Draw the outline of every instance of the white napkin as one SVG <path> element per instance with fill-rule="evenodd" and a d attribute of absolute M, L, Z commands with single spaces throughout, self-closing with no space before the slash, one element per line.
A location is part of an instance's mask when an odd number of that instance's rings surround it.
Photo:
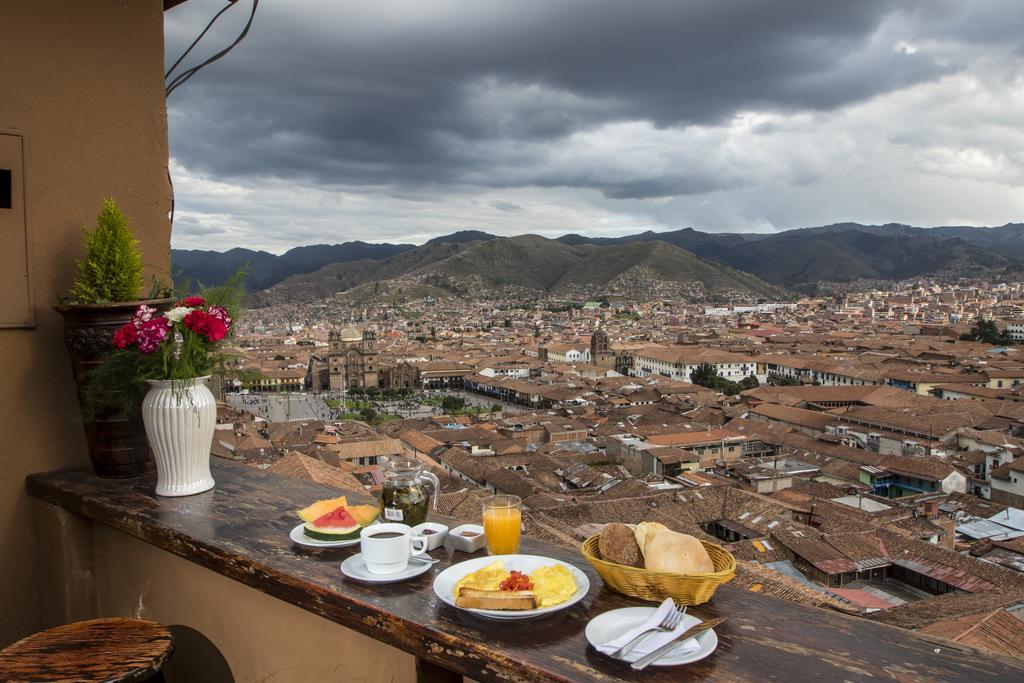
<path fill-rule="evenodd" d="M 667 632 L 657 631 L 651 632 L 629 651 L 623 659 L 632 662 L 650 653 L 671 641 L 687 629 L 697 624 L 700 620 L 685 614 L 675 629 Z M 667 598 L 651 615 L 644 623 L 627 631 L 616 638 L 597 647 L 599 651 L 607 655 L 611 655 L 647 629 L 660 625 L 665 616 L 675 609 L 673 598 Z M 700 646 L 695 638 L 690 638 L 685 641 L 681 642 L 678 649 L 673 651 L 681 655 L 686 655 L 699 650 Z"/>

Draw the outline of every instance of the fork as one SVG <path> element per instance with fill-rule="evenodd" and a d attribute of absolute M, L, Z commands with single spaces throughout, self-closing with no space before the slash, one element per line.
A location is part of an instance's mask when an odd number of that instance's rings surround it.
<path fill-rule="evenodd" d="M 648 628 L 611 655 L 612 657 L 619 658 L 623 657 L 629 652 L 644 638 L 653 632 L 666 632 L 674 630 L 686 613 L 687 606 L 680 607 L 676 605 L 675 609 L 666 614 L 661 623 L 654 627 Z"/>

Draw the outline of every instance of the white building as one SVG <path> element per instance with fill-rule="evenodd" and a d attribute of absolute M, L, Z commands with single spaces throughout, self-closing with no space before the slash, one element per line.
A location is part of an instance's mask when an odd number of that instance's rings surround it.
<path fill-rule="evenodd" d="M 658 375 L 690 383 L 690 373 L 703 363 L 709 363 L 715 367 L 718 374 L 726 379 L 737 382 L 753 374 L 761 383 L 766 380 L 765 366 L 748 357 L 714 349 L 702 349 L 655 346 L 650 346 L 636 351 L 633 356 L 632 375 L 639 377 Z"/>

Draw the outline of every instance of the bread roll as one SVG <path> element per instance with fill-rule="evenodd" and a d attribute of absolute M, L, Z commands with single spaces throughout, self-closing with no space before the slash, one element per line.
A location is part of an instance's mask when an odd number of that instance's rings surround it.
<path fill-rule="evenodd" d="M 714 572 L 714 563 L 701 542 L 692 536 L 664 529 L 657 532 L 647 543 L 645 555 L 645 568 L 649 570 L 687 575 Z"/>
<path fill-rule="evenodd" d="M 623 524 L 612 523 L 605 525 L 599 538 L 598 545 L 599 555 L 602 559 L 620 564 L 639 568 L 643 567 L 643 559 L 632 529 Z"/>
<path fill-rule="evenodd" d="M 640 549 L 641 554 L 646 558 L 647 554 L 647 545 L 656 534 L 661 531 L 668 531 L 667 527 L 660 523 L 654 522 L 642 522 L 635 527 L 634 532 L 636 541 Z"/>

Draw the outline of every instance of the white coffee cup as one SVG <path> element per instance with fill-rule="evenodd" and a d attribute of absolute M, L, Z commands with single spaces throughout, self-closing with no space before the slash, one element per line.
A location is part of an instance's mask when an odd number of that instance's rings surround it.
<path fill-rule="evenodd" d="M 428 540 L 424 536 L 413 535 L 409 525 L 394 523 L 383 523 L 364 528 L 360 535 L 362 556 L 368 572 L 375 574 L 394 574 L 404 571 L 407 567 L 410 556 L 426 556 Z"/>

